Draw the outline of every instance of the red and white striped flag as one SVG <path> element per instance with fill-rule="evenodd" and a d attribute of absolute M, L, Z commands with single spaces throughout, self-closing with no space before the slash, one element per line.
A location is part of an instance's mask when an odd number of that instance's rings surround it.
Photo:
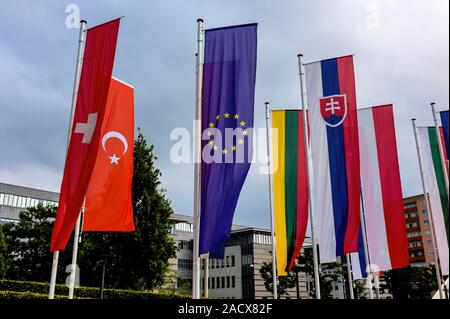
<path fill-rule="evenodd" d="M 382 271 L 406 267 L 409 263 L 408 256 L 408 245 L 405 219 L 404 215 L 402 190 L 398 160 L 393 109 L 393 105 L 383 105 L 366 109 L 358 110 L 359 138 L 360 145 L 361 179 L 362 200 L 365 214 L 368 250 L 371 265 L 373 270 Z M 364 260 L 363 250 L 351 256 L 354 270 L 359 270 L 355 263 L 360 262 L 362 277 L 367 269 Z M 359 258 L 354 257 L 359 253 Z"/>

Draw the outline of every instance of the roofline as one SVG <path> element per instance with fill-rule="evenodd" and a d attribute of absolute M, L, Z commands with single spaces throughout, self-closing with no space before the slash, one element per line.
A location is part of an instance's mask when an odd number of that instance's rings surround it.
<path fill-rule="evenodd" d="M 0 181 L 0 185 L 3 185 L 11 187 L 22 188 L 31 190 L 44 192 L 51 193 L 55 194 L 59 196 L 60 195 L 59 192 L 52 191 L 44 189 L 34 188 L 36 187 L 31 187 L 20 185 L 12 184 L 1 182 Z"/>

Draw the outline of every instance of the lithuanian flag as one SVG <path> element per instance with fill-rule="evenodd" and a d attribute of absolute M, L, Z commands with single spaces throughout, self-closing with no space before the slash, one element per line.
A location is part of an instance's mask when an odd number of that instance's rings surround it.
<path fill-rule="evenodd" d="M 302 247 L 305 236 L 308 220 L 308 195 L 307 172 L 304 138 L 303 115 L 302 110 L 273 110 L 272 115 L 272 140 L 274 203 L 277 272 L 279 276 L 285 276 L 291 270 Z"/>

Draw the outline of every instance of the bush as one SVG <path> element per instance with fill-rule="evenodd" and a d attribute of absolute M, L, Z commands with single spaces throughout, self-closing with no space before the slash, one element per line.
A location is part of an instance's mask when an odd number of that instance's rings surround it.
<path fill-rule="evenodd" d="M 7 293 L 11 293 L 15 292 L 19 293 L 23 293 L 30 296 L 30 299 L 41 299 L 37 296 L 44 296 L 48 299 L 49 283 L 6 280 L 0 280 L 0 292 Z M 104 299 L 190 299 L 190 297 L 186 295 L 179 295 L 167 293 L 128 290 L 112 289 L 104 289 Z M 79 287 L 81 288 L 76 288 L 74 294 L 75 298 L 88 298 L 97 299 L 100 295 L 100 288 L 90 287 Z M 68 288 L 64 285 L 58 284 L 55 288 L 55 297 L 59 296 L 63 297 L 68 295 Z M 4 298 L 4 294 L 0 294 L 0 299 Z M 18 299 L 27 299 L 25 297 Z"/>
<path fill-rule="evenodd" d="M 26 300 L 35 299 L 48 299 L 48 294 L 41 294 L 29 292 L 6 291 L 0 291 L 0 299 L 6 300 L 9 299 L 28 299 Z M 68 297 L 64 296 L 55 296 L 56 299 L 65 299 Z"/>

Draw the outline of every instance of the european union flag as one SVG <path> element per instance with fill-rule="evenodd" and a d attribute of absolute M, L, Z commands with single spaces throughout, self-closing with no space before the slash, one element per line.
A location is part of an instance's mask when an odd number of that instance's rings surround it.
<path fill-rule="evenodd" d="M 223 258 L 225 245 L 230 235 L 233 217 L 241 189 L 249 170 L 252 156 L 252 142 L 251 135 L 253 127 L 255 82 L 256 74 L 257 30 L 257 24 L 250 24 L 237 26 L 205 30 L 205 47 L 204 70 L 202 97 L 202 133 L 201 197 L 200 235 L 199 250 L 200 254 L 209 253 L 210 258 Z"/>

